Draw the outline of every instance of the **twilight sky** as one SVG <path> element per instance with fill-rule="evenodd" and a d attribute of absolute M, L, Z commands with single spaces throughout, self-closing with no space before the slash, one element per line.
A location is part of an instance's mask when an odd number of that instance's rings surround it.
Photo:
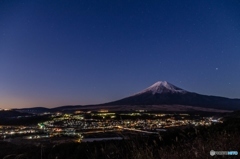
<path fill-rule="evenodd" d="M 165 80 L 183 89 L 203 94 L 222 96 L 233 98 L 240 98 L 240 0 L 234 0 L 150 0 L 75 0 L 70 1 L 64 0 L 0 0 L 0 108 L 14 108 L 42 106 L 47 107 L 54 107 L 64 105 L 87 104 L 94 104 L 116 100 L 136 93 L 160 80 Z"/>

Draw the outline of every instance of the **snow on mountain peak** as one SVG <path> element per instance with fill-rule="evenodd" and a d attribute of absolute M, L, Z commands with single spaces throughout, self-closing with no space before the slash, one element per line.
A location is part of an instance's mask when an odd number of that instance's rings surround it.
<path fill-rule="evenodd" d="M 153 94 L 170 93 L 184 93 L 188 92 L 184 90 L 175 86 L 170 83 L 166 81 L 159 81 L 155 83 L 138 94 L 146 93 L 147 92 L 151 92 Z"/>

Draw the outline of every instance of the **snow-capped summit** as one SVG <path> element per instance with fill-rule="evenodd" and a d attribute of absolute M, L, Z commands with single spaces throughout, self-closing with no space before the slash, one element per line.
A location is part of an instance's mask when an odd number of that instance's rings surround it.
<path fill-rule="evenodd" d="M 184 93 L 188 92 L 184 90 L 175 86 L 170 83 L 166 81 L 159 81 L 155 83 L 149 87 L 137 94 L 147 93 L 152 92 L 150 93 L 155 94 L 158 93 L 156 94 L 169 93 Z"/>

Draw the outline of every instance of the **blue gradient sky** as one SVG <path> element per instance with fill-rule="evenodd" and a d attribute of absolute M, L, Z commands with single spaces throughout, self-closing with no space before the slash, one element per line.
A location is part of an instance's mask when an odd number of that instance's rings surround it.
<path fill-rule="evenodd" d="M 130 1 L 118 0 L 86 0 L 72 1 L 60 0 L 56 1 L 42 0 L 1 0 L 0 5 L 0 108 L 13 108 L 43 106 L 52 107 L 64 105 L 87 104 L 93 104 L 111 101 L 131 95 L 160 80 L 165 80 L 181 88 L 202 94 L 223 96 L 233 98 L 240 98 L 240 2 L 236 0 L 180 0 L 155 0 L 151 1 L 143 0 Z"/>

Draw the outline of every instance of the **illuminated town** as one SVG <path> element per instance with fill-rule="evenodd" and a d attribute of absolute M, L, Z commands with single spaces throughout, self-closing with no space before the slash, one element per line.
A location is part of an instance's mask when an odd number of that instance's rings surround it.
<path fill-rule="evenodd" d="M 107 110 L 100 110 L 95 112 L 91 111 L 76 111 L 73 113 L 64 113 L 60 112 L 54 113 L 50 113 L 46 112 L 42 114 L 38 114 L 37 116 L 49 116 L 49 120 L 33 125 L 24 126 L 20 125 L 16 126 L 9 126 L 5 125 L 0 126 L 0 134 L 1 140 L 18 143 L 25 142 L 30 142 L 35 139 L 35 143 L 45 141 L 58 142 L 80 142 L 104 140 L 112 140 L 127 139 L 128 135 L 139 134 L 157 134 L 166 132 L 171 129 L 178 128 L 182 128 L 200 126 L 209 126 L 213 123 L 222 123 L 221 118 L 203 117 L 197 115 L 169 113 L 164 113 L 148 112 L 144 110 L 139 110 L 132 112 L 110 112 Z"/>

